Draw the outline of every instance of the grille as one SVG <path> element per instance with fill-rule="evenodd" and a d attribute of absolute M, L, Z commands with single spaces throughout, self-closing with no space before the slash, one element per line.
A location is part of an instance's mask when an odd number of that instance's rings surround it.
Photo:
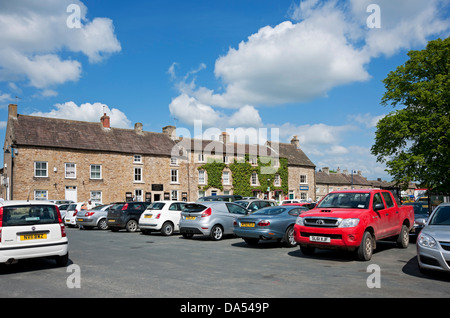
<path fill-rule="evenodd" d="M 304 221 L 304 225 L 310 227 L 337 227 L 339 222 L 339 219 L 335 218 L 323 218 L 317 217 L 319 218 L 310 217 L 312 218 L 305 218 Z"/>
<path fill-rule="evenodd" d="M 450 242 L 439 242 L 441 246 L 444 250 L 450 251 Z"/>

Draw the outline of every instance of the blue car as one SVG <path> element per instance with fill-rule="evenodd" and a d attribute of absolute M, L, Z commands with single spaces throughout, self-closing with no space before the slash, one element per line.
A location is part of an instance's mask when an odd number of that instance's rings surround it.
<path fill-rule="evenodd" d="M 302 213 L 309 210 L 307 208 L 300 206 L 274 206 L 261 209 L 249 215 L 241 217 L 234 222 L 234 232 L 236 236 L 243 238 L 248 245 L 256 245 L 261 240 L 277 240 L 282 242 L 289 247 L 293 247 L 297 244 L 294 239 L 293 228 L 297 217 Z"/>

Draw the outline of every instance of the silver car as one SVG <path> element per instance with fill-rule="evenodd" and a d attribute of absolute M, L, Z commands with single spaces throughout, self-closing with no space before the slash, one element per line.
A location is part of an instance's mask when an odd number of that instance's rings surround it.
<path fill-rule="evenodd" d="M 450 272 L 450 203 L 442 203 L 433 211 L 428 220 L 427 223 L 418 236 L 416 244 L 419 268 L 421 272 L 425 273 L 429 270 L 445 271 Z"/>
<path fill-rule="evenodd" d="M 256 211 L 260 209 L 272 206 L 277 206 L 276 201 L 270 200 L 250 199 L 244 199 L 246 200 L 242 200 L 234 201 L 234 203 L 238 204 L 250 211 L 251 213 Z"/>
<path fill-rule="evenodd" d="M 107 205 L 103 205 L 97 206 L 89 210 L 81 210 L 77 215 L 76 222 L 81 228 L 90 229 L 97 227 L 102 230 L 106 230 L 108 227 L 106 219 L 109 207 L 113 204 L 109 204 Z"/>
<path fill-rule="evenodd" d="M 233 234 L 234 228 L 234 223 L 236 219 L 248 214 L 248 210 L 234 203 L 222 201 L 209 201 L 185 205 L 181 213 L 180 226 L 180 231 L 184 238 L 192 238 L 194 234 L 198 234 L 208 236 L 213 240 L 221 240 L 225 234 Z"/>

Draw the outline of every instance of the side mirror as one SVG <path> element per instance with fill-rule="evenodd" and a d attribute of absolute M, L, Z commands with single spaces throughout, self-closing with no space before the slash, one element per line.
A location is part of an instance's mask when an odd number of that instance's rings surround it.
<path fill-rule="evenodd" d="M 376 205 L 375 203 L 374 210 L 376 211 L 384 209 L 384 204 L 382 203 L 377 203 Z"/>

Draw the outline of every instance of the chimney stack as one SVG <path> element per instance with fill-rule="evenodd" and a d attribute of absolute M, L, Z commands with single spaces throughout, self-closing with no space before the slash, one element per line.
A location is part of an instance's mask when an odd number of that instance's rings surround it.
<path fill-rule="evenodd" d="M 219 137 L 219 141 L 223 142 L 225 144 L 229 143 L 229 134 L 226 132 L 222 132 L 222 133 Z"/>
<path fill-rule="evenodd" d="M 177 139 L 176 138 L 176 127 L 174 126 L 169 125 L 162 128 L 162 132 L 165 134 L 166 134 L 173 140 Z"/>
<path fill-rule="evenodd" d="M 17 118 L 17 104 L 9 104 L 8 109 L 8 118 L 18 119 Z"/>
<path fill-rule="evenodd" d="M 300 147 L 299 144 L 299 140 L 295 134 L 291 140 L 291 144 L 293 145 L 298 149 Z"/>
<path fill-rule="evenodd" d="M 135 123 L 134 129 L 137 134 L 143 135 L 143 124 L 141 123 Z"/>
<path fill-rule="evenodd" d="M 104 114 L 101 118 L 100 121 L 101 121 L 104 128 L 109 129 L 110 129 L 110 117 L 106 115 L 106 113 L 104 113 Z"/>
<path fill-rule="evenodd" d="M 329 167 L 323 167 L 322 170 L 323 172 L 329 174 Z"/>

